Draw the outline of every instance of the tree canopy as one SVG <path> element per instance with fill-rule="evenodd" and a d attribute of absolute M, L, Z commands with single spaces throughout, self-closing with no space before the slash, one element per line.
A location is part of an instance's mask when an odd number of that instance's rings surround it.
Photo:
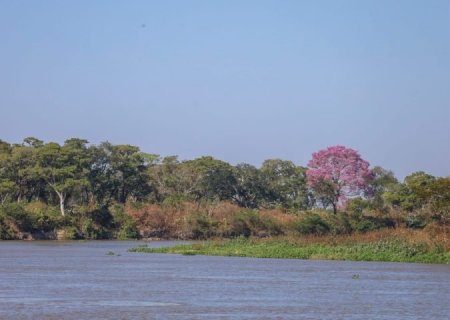
<path fill-rule="evenodd" d="M 0 140 L 0 203 L 41 201 L 47 204 L 58 206 L 62 216 L 82 205 L 106 207 L 114 203 L 123 204 L 127 202 L 174 203 L 182 201 L 208 202 L 215 201 L 228 201 L 245 208 L 278 208 L 289 211 L 308 210 L 318 207 L 331 207 L 335 213 L 340 208 L 344 209 L 347 201 L 356 197 L 370 201 L 371 207 L 385 210 L 389 206 L 409 211 L 432 206 L 438 211 L 445 211 L 447 199 L 445 189 L 449 178 L 436 178 L 423 172 L 412 173 L 403 183 L 398 182 L 393 173 L 380 167 L 369 168 L 369 163 L 361 157 L 357 151 L 343 146 L 333 146 L 314 153 L 307 167 L 299 166 L 288 160 L 276 159 L 265 160 L 260 167 L 244 163 L 233 165 L 210 156 L 205 156 L 190 160 L 179 160 L 177 156 L 161 157 L 155 154 L 142 152 L 136 145 L 114 145 L 108 142 L 92 145 L 87 140 L 76 138 L 67 139 L 62 145 L 54 142 L 46 142 L 29 136 L 20 144 L 13 144 Z"/>
<path fill-rule="evenodd" d="M 385 226 L 392 227 L 398 223 L 399 216 L 409 228 L 422 228 L 429 223 L 450 224 L 450 177 L 435 177 L 424 172 L 414 172 L 400 183 L 391 171 L 380 167 L 369 168 L 369 163 L 354 150 L 343 146 L 334 146 L 314 153 L 306 168 L 284 159 L 267 159 L 259 167 L 246 163 L 234 165 L 210 156 L 205 156 L 189 160 L 179 160 L 178 156 L 164 156 L 142 152 L 136 145 L 117 145 L 107 142 L 94 145 L 83 139 L 74 138 L 66 140 L 63 144 L 44 141 L 28 136 L 21 144 L 13 144 L 0 140 L 0 239 L 19 238 L 22 230 L 45 232 L 62 228 L 73 238 L 106 238 L 111 237 L 164 236 L 184 237 L 188 229 L 192 238 L 204 238 L 212 236 L 267 235 L 295 232 L 305 234 L 342 233 L 351 230 L 366 231 Z M 328 215 L 329 208 L 339 215 Z"/>
<path fill-rule="evenodd" d="M 314 153 L 308 164 L 307 176 L 309 184 L 316 194 L 321 203 L 325 206 L 331 205 L 335 213 L 339 204 L 344 205 L 348 197 L 362 195 L 368 184 L 372 176 L 368 162 L 361 158 L 358 152 L 352 149 L 341 146 L 332 146 Z"/>

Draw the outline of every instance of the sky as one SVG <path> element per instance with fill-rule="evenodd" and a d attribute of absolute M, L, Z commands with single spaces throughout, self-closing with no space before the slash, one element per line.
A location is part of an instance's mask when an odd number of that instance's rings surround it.
<path fill-rule="evenodd" d="M 306 165 L 313 152 L 334 145 L 343 145 L 357 150 L 373 166 L 378 165 L 391 170 L 401 179 L 410 173 L 422 170 L 437 176 L 450 176 L 450 1 L 379 0 L 287 1 L 239 0 L 191 1 L 187 0 L 135 1 L 45 1 L 0 0 L 0 139 L 17 144 L 29 136 L 61 143 L 72 137 L 84 138 L 95 144 L 105 141 L 139 146 L 142 151 L 163 155 L 178 155 L 181 160 L 207 155 L 235 164 L 245 162 L 259 166 L 265 159 L 276 158 L 290 160 L 299 165 Z"/>

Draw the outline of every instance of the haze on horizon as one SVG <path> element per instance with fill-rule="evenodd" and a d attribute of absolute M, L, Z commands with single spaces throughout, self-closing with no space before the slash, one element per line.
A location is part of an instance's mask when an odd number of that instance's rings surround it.
<path fill-rule="evenodd" d="M 2 41 L 0 53 L 0 139 L 17 143 L 31 135 L 43 140 L 61 142 L 70 137 L 84 138 L 93 143 L 104 141 L 137 145 L 144 151 L 164 155 L 179 155 L 180 159 L 191 159 L 205 154 L 234 164 L 244 162 L 259 165 L 264 159 L 277 158 L 290 160 L 305 166 L 313 152 L 331 145 L 341 144 L 356 149 L 371 163 L 394 171 L 399 179 L 415 171 L 424 171 L 437 176 L 450 176 L 450 1 L 233 1 L 79 1 L 42 1 L 0 1 L 0 37 Z"/>

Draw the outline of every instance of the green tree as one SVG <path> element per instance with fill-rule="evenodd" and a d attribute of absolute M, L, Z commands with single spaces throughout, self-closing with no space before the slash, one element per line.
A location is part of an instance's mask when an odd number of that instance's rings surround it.
<path fill-rule="evenodd" d="M 7 143 L 1 140 L 0 141 L 0 204 L 4 204 L 8 198 L 12 197 L 15 191 L 15 183 L 10 178 L 10 172 L 8 172 L 7 164 L 8 164 L 10 158 L 11 146 Z"/>
<path fill-rule="evenodd" d="M 195 184 L 193 185 L 192 192 L 194 199 L 198 200 L 202 199 L 209 200 L 230 200 L 233 196 L 235 181 L 233 174 L 233 169 L 231 165 L 223 161 L 215 159 L 209 156 L 199 158 L 184 162 L 182 166 L 185 166 L 186 170 L 192 173 L 194 178 Z"/>
<path fill-rule="evenodd" d="M 112 179 L 113 173 L 110 161 L 112 145 L 107 142 L 103 142 L 97 146 L 90 146 L 88 152 L 90 159 L 90 168 L 88 177 L 90 188 L 89 190 L 90 194 L 90 198 L 94 199 L 102 206 L 108 206 L 113 196 L 114 187 Z"/>
<path fill-rule="evenodd" d="M 431 192 L 430 188 L 436 178 L 422 171 L 420 172 L 416 172 L 406 177 L 403 184 L 394 185 L 393 187 L 384 194 L 385 199 L 392 205 L 410 212 L 424 207 L 428 202 Z"/>
<path fill-rule="evenodd" d="M 431 182 L 428 188 L 428 197 L 431 208 L 435 217 L 437 217 L 441 222 L 448 223 L 450 222 L 450 177 L 445 178 L 438 178 Z"/>
<path fill-rule="evenodd" d="M 32 169 L 35 165 L 35 152 L 36 148 L 31 146 L 17 145 L 12 145 L 9 155 L 3 155 L 2 159 L 0 159 L 0 163 L 3 173 L 3 179 L 14 182 L 14 198 L 18 203 L 25 199 L 29 201 L 34 197 L 43 196 L 43 188 L 46 189 L 39 177 L 35 175 Z"/>
<path fill-rule="evenodd" d="M 255 208 L 259 207 L 263 199 L 264 195 L 264 186 L 262 177 L 260 171 L 255 167 L 253 165 L 242 163 L 233 168 L 233 173 L 235 182 L 234 187 L 233 201 L 238 205 L 243 207 L 250 208 Z"/>
<path fill-rule="evenodd" d="M 13 194 L 15 193 L 17 189 L 15 184 L 12 180 L 0 178 L 0 204 L 4 204 L 8 199 L 12 198 Z"/>
<path fill-rule="evenodd" d="M 10 154 L 11 150 L 11 145 L 8 143 L 0 139 L 0 155 L 5 154 Z"/>
<path fill-rule="evenodd" d="M 60 211 L 63 216 L 65 215 L 65 204 L 68 197 L 76 190 L 88 186 L 88 179 L 89 157 L 87 157 L 86 147 L 87 141 L 78 139 L 68 139 L 62 147 L 56 143 L 48 143 L 36 149 L 37 164 L 34 168 L 34 173 L 42 178 L 57 196 L 59 200 Z"/>
<path fill-rule="evenodd" d="M 109 145 L 110 159 L 110 166 L 111 174 L 110 178 L 112 183 L 114 198 L 121 203 L 125 203 L 128 198 L 135 200 L 143 200 L 151 191 L 147 170 L 146 155 L 141 152 L 138 147 L 129 145 Z"/>
<path fill-rule="evenodd" d="M 155 164 L 148 167 L 148 171 L 152 185 L 156 194 L 157 199 L 162 202 L 168 199 L 194 199 L 194 191 L 198 189 L 198 187 L 201 182 L 201 176 L 196 172 L 187 163 L 178 161 L 177 156 L 169 156 L 161 159 Z"/>
<path fill-rule="evenodd" d="M 272 207 L 277 206 L 288 208 L 306 209 L 309 205 L 310 196 L 308 190 L 306 182 L 306 168 L 295 165 L 293 162 L 279 159 L 270 159 L 263 162 L 261 169 L 260 169 L 264 187 L 264 195 L 266 206 Z"/>
<path fill-rule="evenodd" d="M 371 207 L 375 209 L 382 210 L 388 210 L 385 206 L 385 194 L 391 192 L 399 188 L 399 182 L 395 177 L 393 172 L 385 169 L 379 166 L 375 166 L 371 171 L 372 177 L 369 181 L 368 187 L 366 191 L 366 195 L 369 199 Z"/>
<path fill-rule="evenodd" d="M 411 192 L 414 197 L 415 208 L 419 208 L 426 204 L 427 201 L 430 196 L 431 191 L 431 187 L 434 182 L 436 178 L 435 177 L 424 172 L 420 171 L 421 172 L 416 172 L 410 175 L 405 178 L 405 183 L 407 187 Z"/>
<path fill-rule="evenodd" d="M 23 140 L 23 144 L 22 145 L 31 147 L 36 148 L 42 147 L 44 144 L 45 143 L 41 140 L 34 137 L 28 137 Z"/>

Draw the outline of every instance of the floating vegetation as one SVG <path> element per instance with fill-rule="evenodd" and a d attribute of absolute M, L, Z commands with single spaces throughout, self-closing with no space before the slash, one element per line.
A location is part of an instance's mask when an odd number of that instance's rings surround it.
<path fill-rule="evenodd" d="M 127 251 L 132 252 L 157 253 L 170 253 L 186 255 L 197 255 L 234 256 L 264 258 L 306 259 L 325 260 L 379 261 L 396 262 L 439 263 L 450 264 L 450 252 L 444 251 L 438 247 L 426 245 L 422 243 L 411 243 L 404 239 L 398 238 L 391 238 L 361 243 L 321 243 L 319 239 L 314 242 L 303 242 L 285 238 L 259 239 L 252 239 L 239 238 L 231 240 L 207 241 L 195 244 L 156 248 L 133 248 Z M 359 279 L 359 274 L 354 274 L 351 279 Z"/>

